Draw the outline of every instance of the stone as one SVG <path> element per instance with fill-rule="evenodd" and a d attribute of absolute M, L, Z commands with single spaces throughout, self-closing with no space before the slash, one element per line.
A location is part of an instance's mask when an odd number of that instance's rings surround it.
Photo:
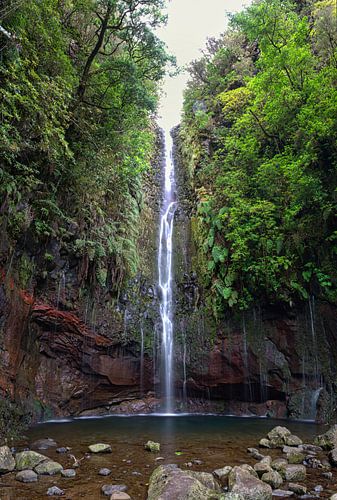
<path fill-rule="evenodd" d="M 288 461 L 286 459 L 282 458 L 277 458 L 279 459 L 275 459 L 271 464 L 271 467 L 275 470 L 279 472 L 284 471 L 287 465 L 288 465 Z"/>
<path fill-rule="evenodd" d="M 271 486 L 258 479 L 252 475 L 246 470 L 241 467 L 236 466 L 232 470 L 229 476 L 229 488 L 232 493 L 236 493 L 243 496 L 245 500 L 272 500 L 272 490 Z"/>
<path fill-rule="evenodd" d="M 252 457 L 258 460 L 262 460 L 264 457 L 264 455 L 259 452 L 256 448 L 248 448 L 247 451 Z"/>
<path fill-rule="evenodd" d="M 198 459 L 192 459 L 192 463 L 195 465 L 202 465 L 203 463 L 203 461 Z"/>
<path fill-rule="evenodd" d="M 270 470 L 272 471 L 263 474 L 261 478 L 262 481 L 270 485 L 273 489 L 277 489 L 278 488 L 283 484 L 283 480 L 281 476 L 277 471 L 273 470 Z"/>
<path fill-rule="evenodd" d="M 49 438 L 43 438 L 45 439 L 40 439 L 32 443 L 31 448 L 39 450 L 46 450 L 53 447 L 57 447 L 57 444 L 53 439 Z"/>
<path fill-rule="evenodd" d="M 259 441 L 259 446 L 265 448 L 271 448 L 271 441 L 269 439 L 263 438 Z"/>
<path fill-rule="evenodd" d="M 219 500 L 245 500 L 245 499 L 241 494 L 230 492 L 223 494 L 219 497 Z"/>
<path fill-rule="evenodd" d="M 72 478 L 76 476 L 76 471 L 73 469 L 65 469 L 61 470 L 61 475 L 66 478 Z"/>
<path fill-rule="evenodd" d="M 169 500 L 174 499 L 194 500 L 201 499 L 206 500 L 217 499 L 221 496 L 225 498 L 221 493 L 211 490 L 201 483 L 195 473 L 194 474 L 190 471 L 184 471 L 178 468 L 176 464 L 170 464 L 168 465 L 161 465 L 154 470 L 149 481 L 148 495 L 147 500 L 161 500 L 165 499 Z"/>
<path fill-rule="evenodd" d="M 217 469 L 213 471 L 213 475 L 219 480 L 222 486 L 227 486 L 228 484 L 228 476 L 232 469 L 232 467 L 230 466 L 226 466 L 220 469 Z"/>
<path fill-rule="evenodd" d="M 9 447 L 7 446 L 1 446 L 0 449 L 0 473 L 4 473 L 11 472 L 15 469 L 15 460 L 13 456 Z"/>
<path fill-rule="evenodd" d="M 21 471 L 22 470 L 33 469 L 40 463 L 44 461 L 49 460 L 48 457 L 34 451 L 24 451 L 16 454 L 15 458 L 16 466 L 17 470 Z"/>
<path fill-rule="evenodd" d="M 294 494 L 294 492 L 287 490 L 285 490 L 277 489 L 273 491 L 273 497 L 288 498 L 293 496 Z"/>
<path fill-rule="evenodd" d="M 314 489 L 315 492 L 319 493 L 323 491 L 323 486 L 321 485 L 316 485 Z"/>
<path fill-rule="evenodd" d="M 34 471 L 30 470 L 25 470 L 18 472 L 16 475 L 16 480 L 25 483 L 30 483 L 35 482 L 38 480 L 38 476 Z"/>
<path fill-rule="evenodd" d="M 131 500 L 131 498 L 127 493 L 123 492 L 115 492 L 110 496 L 110 500 Z"/>
<path fill-rule="evenodd" d="M 289 453 L 298 452 L 302 453 L 303 452 L 302 448 L 298 447 L 293 447 L 285 445 L 282 449 L 282 452 L 286 454 Z"/>
<path fill-rule="evenodd" d="M 304 495 L 307 493 L 307 489 L 306 486 L 300 484 L 294 483 L 289 483 L 288 485 L 288 489 L 298 495 Z"/>
<path fill-rule="evenodd" d="M 119 492 L 126 492 L 128 488 L 127 487 L 127 486 L 122 484 L 114 485 L 111 484 L 107 485 L 103 485 L 101 489 L 102 493 L 106 496 L 110 496 L 114 493 Z"/>
<path fill-rule="evenodd" d="M 72 449 L 68 447 L 60 447 L 56 449 L 56 452 L 60 454 L 64 454 L 69 452 Z"/>
<path fill-rule="evenodd" d="M 65 494 L 63 490 L 60 488 L 56 486 L 51 486 L 53 487 L 48 488 L 47 493 L 48 496 L 63 496 Z"/>
<path fill-rule="evenodd" d="M 89 446 L 89 449 L 91 453 L 111 453 L 112 451 L 110 444 L 98 443 Z"/>
<path fill-rule="evenodd" d="M 254 469 L 260 478 L 263 474 L 271 472 L 272 470 L 271 466 L 267 463 L 263 462 L 258 462 L 258 463 L 254 465 Z"/>
<path fill-rule="evenodd" d="M 323 472 L 322 475 L 322 477 L 327 478 L 325 479 L 331 480 L 332 478 L 332 472 Z"/>
<path fill-rule="evenodd" d="M 282 447 L 285 443 L 285 439 L 291 435 L 291 433 L 286 427 L 276 426 L 267 434 L 268 439 L 270 440 L 271 446 L 271 447 L 275 448 L 276 447 Z"/>
<path fill-rule="evenodd" d="M 302 444 L 300 447 L 303 451 L 308 452 L 319 453 L 323 451 L 322 447 L 316 445 L 308 444 Z"/>
<path fill-rule="evenodd" d="M 329 500 L 337 500 L 337 493 L 334 493 L 330 498 Z"/>
<path fill-rule="evenodd" d="M 98 473 L 99 475 L 103 476 L 107 476 L 111 474 L 111 470 L 107 468 L 101 468 Z"/>
<path fill-rule="evenodd" d="M 332 450 L 332 449 L 337 447 L 337 424 L 335 424 L 325 433 L 316 437 L 315 441 L 314 439 L 314 445 L 319 446 L 325 450 Z"/>
<path fill-rule="evenodd" d="M 306 478 L 306 470 L 305 466 L 301 465 L 287 465 L 285 468 L 284 472 L 280 470 L 280 473 L 285 480 L 293 482 L 294 481 L 304 481 Z"/>
<path fill-rule="evenodd" d="M 157 443 L 153 441 L 149 440 L 144 446 L 144 447 L 147 451 L 154 452 L 159 452 L 160 450 L 160 443 Z"/>
<path fill-rule="evenodd" d="M 54 475 L 58 473 L 63 469 L 62 465 L 56 462 L 49 460 L 42 462 L 35 467 L 34 469 L 37 474 L 42 475 Z"/>
<path fill-rule="evenodd" d="M 244 464 L 240 465 L 240 468 L 244 470 L 253 476 L 253 477 L 258 478 L 258 474 L 257 473 L 254 469 L 253 467 L 248 464 Z"/>
<path fill-rule="evenodd" d="M 305 456 L 302 452 L 294 451 L 293 452 L 287 453 L 286 457 L 290 465 L 291 464 L 302 464 L 306 457 Z"/>
<path fill-rule="evenodd" d="M 337 448 L 333 448 L 329 453 L 329 460 L 332 466 L 333 465 L 335 468 L 337 465 Z"/>
<path fill-rule="evenodd" d="M 195 471 L 188 471 L 189 476 L 196 479 L 208 489 L 220 492 L 221 490 L 219 484 L 211 473 Z"/>
<path fill-rule="evenodd" d="M 284 440 L 285 444 L 289 446 L 298 446 L 303 444 L 302 440 L 297 436 L 292 434 L 288 435 L 284 438 Z"/>

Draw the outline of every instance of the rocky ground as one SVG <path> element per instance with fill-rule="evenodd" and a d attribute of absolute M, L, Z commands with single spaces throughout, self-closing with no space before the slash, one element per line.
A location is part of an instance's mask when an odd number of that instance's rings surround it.
<path fill-rule="evenodd" d="M 271 500 L 277 498 L 326 498 L 337 500 L 337 490 L 335 486 L 335 472 L 337 465 L 337 425 L 333 425 L 325 434 L 317 436 L 314 443 L 303 443 L 300 437 L 293 434 L 285 427 L 276 426 L 266 436 L 261 438 L 256 448 L 247 448 L 247 463 L 234 465 L 219 463 L 219 468 L 210 473 L 202 471 L 202 459 L 184 463 L 159 465 L 153 471 L 149 480 L 147 495 L 147 500 Z M 74 456 L 69 447 L 59 447 L 53 439 L 47 438 L 32 443 L 30 449 L 16 450 L 6 445 L 0 447 L 1 499 L 10 500 L 17 498 L 34 498 L 34 489 L 44 478 L 53 477 L 53 483 L 46 483 L 45 496 L 61 496 L 68 499 L 83 498 L 101 498 L 108 497 L 112 500 L 127 500 L 132 498 L 128 495 L 127 475 L 124 482 L 117 482 L 109 467 L 101 467 L 96 472 L 98 478 L 104 478 L 104 484 L 99 483 L 96 494 L 74 496 L 68 493 L 64 485 L 76 479 L 77 473 L 86 459 L 95 456 L 107 456 L 113 452 L 109 443 L 96 443 L 89 446 L 85 455 L 79 459 Z M 149 441 L 143 446 L 143 453 L 154 455 L 157 465 L 164 459 L 160 454 L 160 443 Z M 6 486 L 14 482 L 18 485 L 13 489 L 18 492 L 18 496 L 6 496 Z M 49 457 L 51 450 L 59 456 L 59 461 Z M 27 493 L 27 497 L 21 496 L 23 483 Z M 315 483 L 311 480 L 314 472 Z"/>

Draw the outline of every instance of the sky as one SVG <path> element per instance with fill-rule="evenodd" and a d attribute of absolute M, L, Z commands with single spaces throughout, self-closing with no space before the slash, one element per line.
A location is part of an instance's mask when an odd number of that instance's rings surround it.
<path fill-rule="evenodd" d="M 207 37 L 216 37 L 226 30 L 226 12 L 237 12 L 250 3 L 250 0 L 167 0 L 168 5 L 167 9 L 168 19 L 167 25 L 157 30 L 157 35 L 167 44 L 169 53 L 175 55 L 179 66 L 183 66 L 195 59 L 201 58 L 201 49 L 205 48 Z M 175 77 L 166 77 L 159 112 L 159 125 L 165 129 L 171 128 L 180 122 L 183 94 L 189 75 L 185 72 Z"/>

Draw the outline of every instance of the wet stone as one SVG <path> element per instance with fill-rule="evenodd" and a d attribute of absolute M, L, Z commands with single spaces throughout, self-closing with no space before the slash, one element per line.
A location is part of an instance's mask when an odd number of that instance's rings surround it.
<path fill-rule="evenodd" d="M 61 475 L 66 478 L 72 478 L 76 476 L 76 471 L 73 469 L 63 469 L 65 470 L 61 470 Z"/>
<path fill-rule="evenodd" d="M 52 439 L 50 438 L 46 438 L 44 439 L 40 439 L 32 443 L 31 447 L 38 450 L 46 450 L 53 447 L 57 447 L 57 443 Z"/>
<path fill-rule="evenodd" d="M 307 489 L 306 486 L 300 484 L 294 483 L 289 483 L 288 485 L 288 489 L 298 495 L 304 495 L 307 493 Z"/>
<path fill-rule="evenodd" d="M 332 478 L 332 472 L 323 472 L 322 475 L 322 477 L 327 478 L 325 479 L 331 480 Z"/>
<path fill-rule="evenodd" d="M 64 491 L 60 488 L 56 486 L 51 486 L 53 487 L 48 488 L 47 493 L 48 496 L 62 496 L 64 495 Z"/>
<path fill-rule="evenodd" d="M 321 485 L 316 485 L 314 489 L 314 491 L 319 493 L 323 491 L 323 486 Z"/>
<path fill-rule="evenodd" d="M 64 454 L 69 452 L 72 449 L 68 447 L 60 447 L 56 449 L 56 452 L 60 454 Z"/>
<path fill-rule="evenodd" d="M 98 473 L 99 475 L 103 476 L 107 476 L 111 474 L 111 470 L 107 468 L 101 468 Z"/>
<path fill-rule="evenodd" d="M 38 480 L 38 476 L 34 471 L 30 470 L 23 470 L 25 471 L 21 471 L 16 474 L 16 480 L 25 483 L 30 483 L 35 482 Z"/>
<path fill-rule="evenodd" d="M 110 444 L 98 443 L 89 446 L 89 449 L 91 453 L 111 453 L 112 451 Z"/>
<path fill-rule="evenodd" d="M 34 470 L 37 474 L 44 475 L 54 475 L 58 473 L 63 469 L 62 465 L 56 462 L 47 460 L 43 462 L 36 466 Z"/>
<path fill-rule="evenodd" d="M 153 441 L 149 440 L 144 446 L 144 447 L 147 451 L 154 452 L 159 452 L 160 450 L 160 443 L 157 443 Z"/>
<path fill-rule="evenodd" d="M 294 492 L 287 490 L 285 490 L 277 489 L 273 491 L 273 497 L 286 498 L 292 497 L 294 494 Z"/>
<path fill-rule="evenodd" d="M 4 473 L 13 471 L 15 467 L 15 460 L 9 447 L 7 446 L 3 446 L 1 447 L 0 448 L 0 473 Z"/>
<path fill-rule="evenodd" d="M 125 485 L 113 485 L 109 484 L 111 485 L 103 485 L 101 489 L 102 493 L 106 496 L 110 496 L 115 493 L 118 492 L 126 492 L 127 490 L 127 486 Z"/>
<path fill-rule="evenodd" d="M 110 500 L 131 500 L 131 498 L 127 493 L 123 492 L 115 492 L 110 496 Z"/>
<path fill-rule="evenodd" d="M 252 457 L 258 460 L 262 460 L 264 457 L 264 455 L 259 452 L 256 448 L 248 448 L 247 451 Z"/>

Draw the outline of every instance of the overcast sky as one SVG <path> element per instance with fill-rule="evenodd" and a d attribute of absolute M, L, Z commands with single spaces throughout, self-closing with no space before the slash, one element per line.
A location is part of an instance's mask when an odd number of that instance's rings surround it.
<path fill-rule="evenodd" d="M 250 3 L 249 0 L 168 0 L 168 22 L 166 26 L 157 31 L 158 36 L 166 42 L 170 53 L 176 56 L 178 64 L 183 66 L 200 57 L 200 50 L 204 48 L 208 37 L 216 37 L 226 29 L 226 13 L 238 11 Z M 182 94 L 189 75 L 185 73 L 173 78 L 167 77 L 164 86 L 165 96 L 161 99 L 160 120 L 161 127 L 170 128 L 179 123 L 182 104 Z"/>

